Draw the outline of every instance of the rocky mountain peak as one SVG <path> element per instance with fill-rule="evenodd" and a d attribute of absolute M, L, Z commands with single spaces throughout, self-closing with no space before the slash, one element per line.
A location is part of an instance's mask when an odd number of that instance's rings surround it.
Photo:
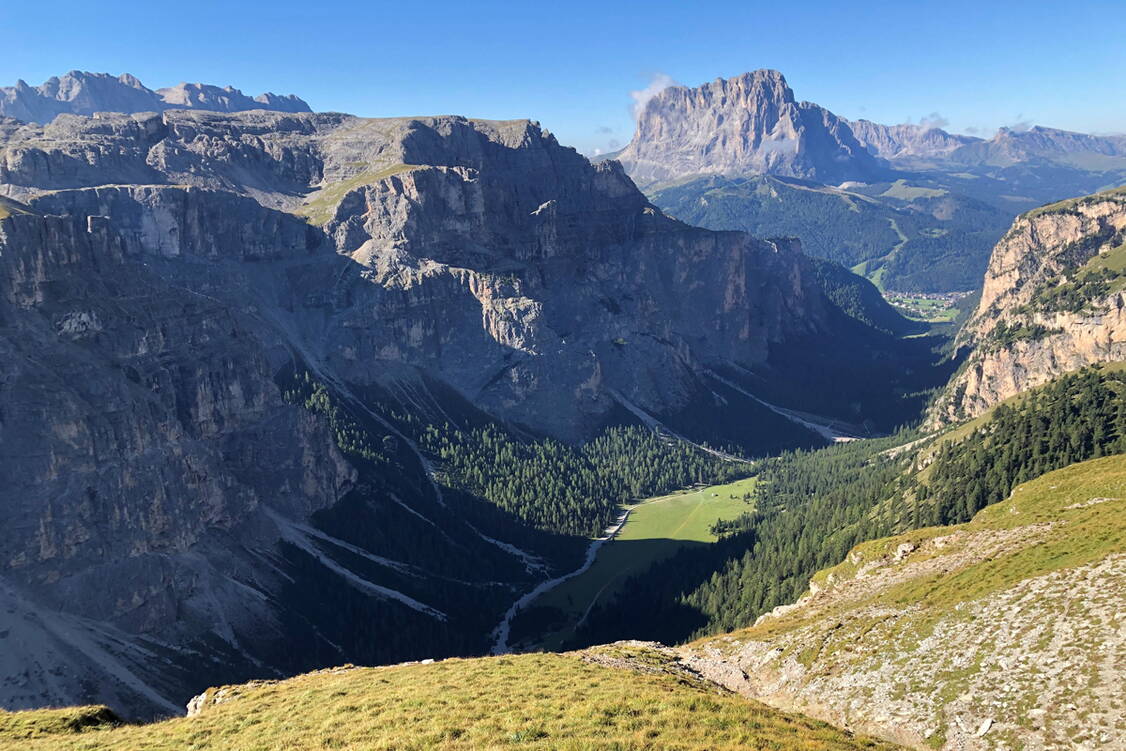
<path fill-rule="evenodd" d="M 98 112 L 118 112 L 128 114 L 143 112 L 161 112 L 171 109 L 198 109 L 227 112 L 262 109 L 293 113 L 311 111 L 307 103 L 294 95 L 280 96 L 269 92 L 251 98 L 237 88 L 185 83 L 155 91 L 146 87 L 137 77 L 127 73 L 117 76 L 101 73 L 72 70 L 62 76 L 50 78 L 38 87 L 31 87 L 21 80 L 13 87 L 0 87 L 0 115 L 43 124 L 49 123 L 60 114 L 92 115 Z"/>
<path fill-rule="evenodd" d="M 777 103 L 792 103 L 796 101 L 792 90 L 787 83 L 782 73 L 771 69 L 757 69 L 729 79 L 718 78 L 714 81 L 701 87 L 702 90 L 720 93 L 731 98 L 751 102 L 771 101 Z"/>
<path fill-rule="evenodd" d="M 780 72 L 763 68 L 729 79 L 719 79 L 696 88 L 669 87 L 650 99 L 640 114 L 635 135 L 619 158 L 636 181 L 643 186 L 701 174 L 769 174 L 830 182 L 869 178 L 881 171 L 881 164 L 856 140 L 847 122 L 815 104 L 798 101 Z"/>
<path fill-rule="evenodd" d="M 294 95 L 280 96 L 270 92 L 264 93 L 254 97 L 247 96 L 240 90 L 230 86 L 222 87 L 199 83 L 181 83 L 175 86 L 160 89 L 155 92 L 169 108 L 192 108 L 224 112 L 234 112 L 255 109 L 265 109 L 284 112 L 309 112 L 310 108 L 304 101 Z"/>
<path fill-rule="evenodd" d="M 996 144 L 1009 144 L 1025 152 L 1023 156 L 1043 154 L 1063 154 L 1085 152 L 1114 156 L 1126 155 L 1126 136 L 1099 136 L 1040 126 L 1034 126 L 1026 129 L 1020 129 L 1004 127 L 999 129 L 993 140 Z"/>
<path fill-rule="evenodd" d="M 125 85 L 135 88 L 141 89 L 145 88 L 139 79 L 131 74 L 127 73 L 123 73 L 118 77 L 118 81 Z"/>

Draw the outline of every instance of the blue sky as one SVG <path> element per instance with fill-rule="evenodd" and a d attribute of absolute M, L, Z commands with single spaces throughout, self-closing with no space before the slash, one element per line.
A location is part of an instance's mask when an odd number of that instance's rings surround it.
<path fill-rule="evenodd" d="M 1091 132 L 1126 132 L 1126 2 L 953 1 L 845 2 L 508 2 L 266 2 L 43 2 L 4 3 L 0 10 L 0 85 L 22 78 L 33 85 L 71 69 L 134 74 L 153 89 L 185 80 L 237 86 L 252 95 L 265 90 L 301 95 L 317 110 L 340 110 L 373 117 L 454 113 L 480 117 L 537 119 L 564 142 L 587 152 L 626 143 L 632 134 L 631 95 L 661 74 L 688 86 L 762 67 L 781 69 L 799 98 L 814 101 L 844 116 L 893 123 L 936 117 L 954 131 L 989 134 L 999 126 L 1024 122 Z"/>

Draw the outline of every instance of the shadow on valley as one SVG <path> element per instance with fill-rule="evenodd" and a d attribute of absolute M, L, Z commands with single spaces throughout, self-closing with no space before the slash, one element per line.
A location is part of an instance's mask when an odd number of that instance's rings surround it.
<path fill-rule="evenodd" d="M 731 564 L 747 556 L 754 541 L 743 537 L 710 543 L 696 543 L 684 546 L 671 556 L 654 564 L 645 571 L 629 577 L 622 585 L 614 599 L 596 602 L 581 623 L 576 623 L 559 643 L 559 648 L 567 650 L 626 639 L 634 639 L 672 644 L 681 643 L 710 630 L 710 617 L 703 607 L 691 601 L 689 595 Z M 545 613 L 529 612 L 527 626 L 521 621 L 520 640 L 535 641 L 530 635 L 559 629 L 553 622 L 566 620 L 561 610 Z M 640 543 L 622 540 L 621 545 L 631 547 Z"/>
<path fill-rule="evenodd" d="M 512 621 L 510 643 L 517 649 L 566 648 L 579 641 L 577 637 L 592 612 L 612 612 L 620 594 L 636 586 L 643 586 L 651 567 L 695 557 L 705 560 L 716 544 L 684 539 L 651 538 L 631 540 L 616 539 L 606 543 L 599 552 L 600 559 L 609 559 L 618 571 L 614 575 L 587 577 L 590 582 L 583 582 L 567 594 L 564 601 L 549 606 L 533 604 L 521 610 Z M 654 598 L 649 620 L 650 627 L 646 635 L 631 637 L 676 643 L 707 624 L 707 616 L 698 609 L 672 598 Z M 622 624 L 623 630 L 633 629 L 632 618 Z M 549 599 L 550 591 L 542 599 Z M 589 571 L 579 577 L 586 577 Z"/>
<path fill-rule="evenodd" d="M 675 643 L 748 625 L 754 618 L 780 604 L 791 602 L 803 593 L 813 572 L 839 562 L 856 543 L 891 533 L 900 522 L 883 501 L 900 490 L 899 484 L 911 457 L 885 451 L 910 439 L 905 433 L 890 437 L 844 443 L 813 452 L 793 452 L 761 462 L 756 468 L 755 510 L 712 527 L 721 537 L 716 543 L 685 548 L 629 580 L 614 601 L 596 605 L 564 649 L 634 637 Z"/>
<path fill-rule="evenodd" d="M 964 352 L 951 357 L 947 352 L 950 337 L 940 329 L 911 337 L 896 337 L 873 331 L 854 324 L 852 337 L 806 339 L 772 345 L 768 366 L 750 374 L 728 371 L 724 375 L 739 382 L 761 398 L 778 405 L 862 425 L 873 435 L 891 433 L 901 426 L 916 422 L 935 393 L 945 385 L 964 359 Z"/>

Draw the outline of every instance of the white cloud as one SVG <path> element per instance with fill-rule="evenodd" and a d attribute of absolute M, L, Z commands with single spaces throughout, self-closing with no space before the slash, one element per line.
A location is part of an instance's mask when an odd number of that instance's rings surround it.
<path fill-rule="evenodd" d="M 797 153 L 798 149 L 798 140 L 795 138 L 784 138 L 776 140 L 764 139 L 759 146 L 759 151 L 765 153 L 780 153 L 784 154 L 791 153 Z"/>
<path fill-rule="evenodd" d="M 631 91 L 630 94 L 633 100 L 633 104 L 631 108 L 634 119 L 637 120 L 643 111 L 646 104 L 655 96 L 668 87 L 676 85 L 676 82 L 669 75 L 662 73 L 658 73 L 653 75 L 648 85 L 644 89 Z"/>
<path fill-rule="evenodd" d="M 944 128 L 949 124 L 949 120 L 936 111 L 920 119 L 920 126 L 926 129 L 936 128 L 939 129 Z"/>

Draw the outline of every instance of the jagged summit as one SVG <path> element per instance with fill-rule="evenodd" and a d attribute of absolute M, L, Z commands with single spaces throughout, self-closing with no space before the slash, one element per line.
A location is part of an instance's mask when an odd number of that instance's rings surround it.
<path fill-rule="evenodd" d="M 639 184 L 646 185 L 698 174 L 769 174 L 828 182 L 871 178 L 883 171 L 880 162 L 855 138 L 846 121 L 814 103 L 797 101 L 781 72 L 762 68 L 731 79 L 719 79 L 696 88 L 673 86 L 652 97 L 639 115 L 636 134 L 619 158 Z"/>
<path fill-rule="evenodd" d="M 853 134 L 872 154 L 901 167 L 935 165 L 995 166 L 1004 167 L 1019 163 L 1045 161 L 1066 163 L 1076 159 L 1097 160 L 1101 157 L 1110 159 L 1126 157 L 1126 136 L 1116 135 L 1100 136 L 1040 126 L 1026 128 L 1002 127 L 989 139 L 950 133 L 939 128 L 915 124 L 883 125 L 862 119 L 848 122 Z"/>
<path fill-rule="evenodd" d="M 956 156 L 965 161 L 981 161 L 1002 166 L 1040 159 L 1046 159 L 1066 162 L 1076 158 L 1085 159 L 1080 163 L 1092 166 L 1113 164 L 1101 160 L 1126 158 L 1126 136 L 1099 136 L 1040 126 L 1028 128 L 1001 128 L 993 138 L 976 146 L 957 152 Z"/>
<path fill-rule="evenodd" d="M 197 109 L 230 112 L 260 109 L 288 112 L 311 112 L 307 103 L 293 95 L 280 96 L 269 92 L 251 98 L 232 86 L 220 87 L 198 83 L 181 83 L 176 86 L 154 90 L 145 87 L 137 77 L 127 73 L 115 77 L 109 74 L 73 70 L 60 77 L 52 77 L 38 87 L 31 87 L 21 79 L 13 87 L 0 87 L 0 115 L 45 124 L 61 114 L 91 115 L 97 112 L 159 112 L 170 109 Z"/>
<path fill-rule="evenodd" d="M 733 177 L 769 175 L 836 184 L 847 181 L 867 182 L 889 178 L 895 169 L 950 169 L 1007 167 L 1018 163 L 1061 164 L 1083 169 L 1121 168 L 1126 157 L 1126 136 L 1084 134 L 1040 126 L 1000 128 L 990 139 L 952 133 L 926 124 L 885 125 L 865 120 L 849 121 L 816 104 L 798 100 L 779 70 L 760 69 L 727 79 L 720 78 L 697 87 L 670 86 L 651 98 L 639 113 L 636 132 L 630 144 L 617 156 L 637 183 L 644 188 L 705 175 Z"/>

